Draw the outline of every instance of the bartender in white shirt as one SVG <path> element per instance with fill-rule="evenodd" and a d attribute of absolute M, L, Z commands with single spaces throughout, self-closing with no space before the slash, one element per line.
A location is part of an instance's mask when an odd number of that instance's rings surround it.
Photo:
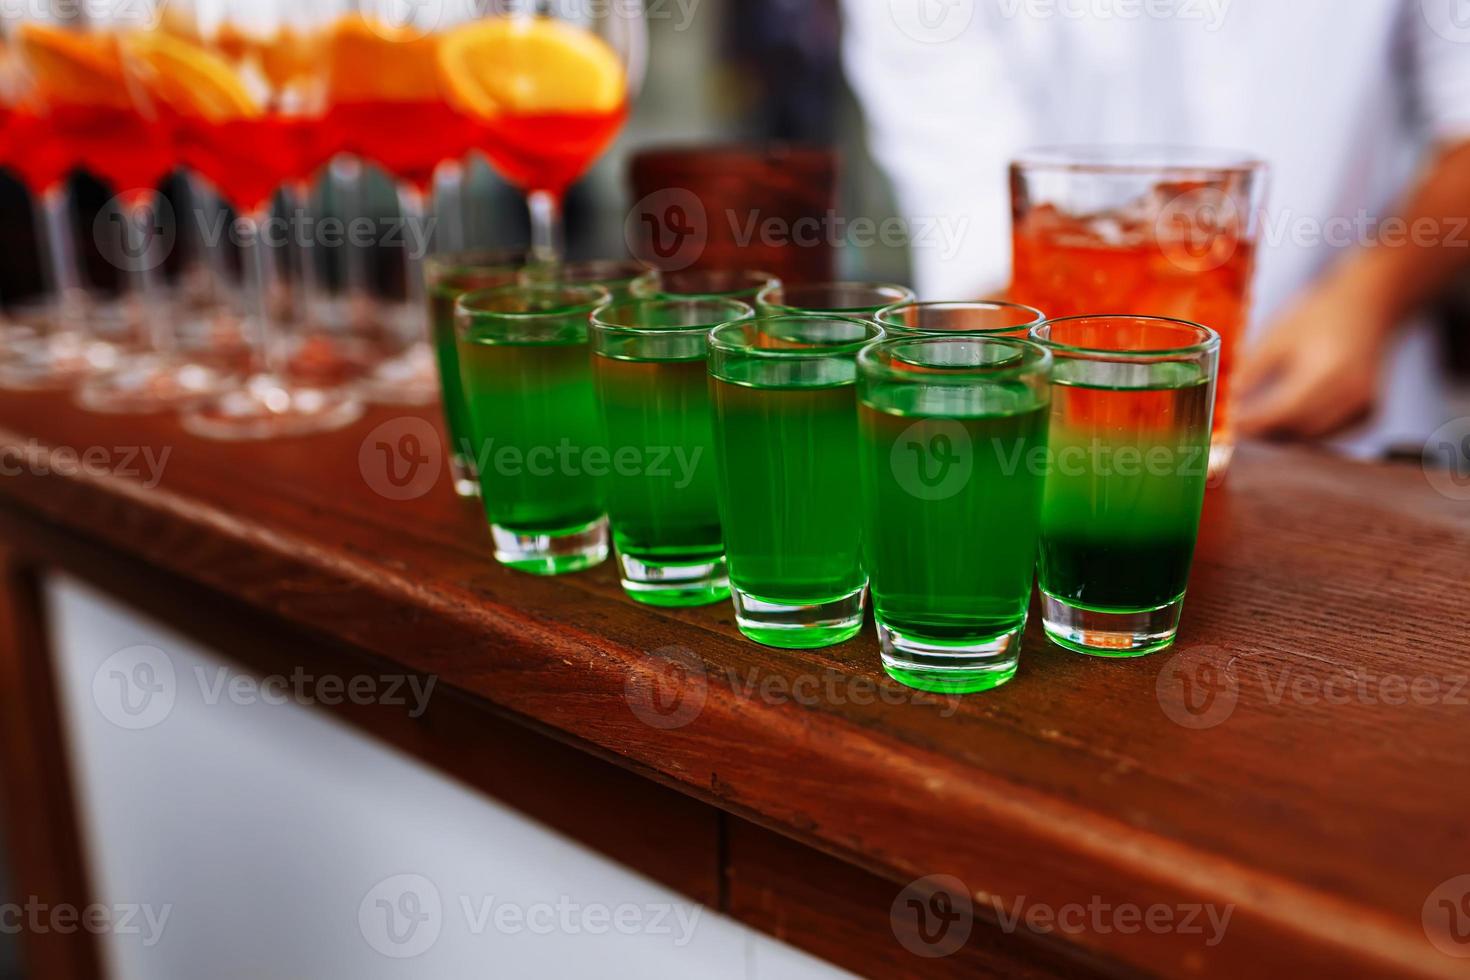
<path fill-rule="evenodd" d="M 965 220 L 958 249 L 915 246 L 912 258 L 920 298 L 965 298 L 1005 288 L 1010 266 L 1007 163 L 1030 146 L 1097 143 L 1218 147 L 1247 151 L 1270 164 L 1270 203 L 1263 223 L 1249 345 L 1236 379 L 1241 434 L 1335 439 L 1342 449 L 1364 455 L 1421 442 L 1449 416 L 1439 346 L 1419 313 L 1470 260 L 1470 22 L 1454 0 L 925 0 L 844 0 L 846 73 L 865 110 L 871 150 L 891 178 L 902 214 L 916 221 L 944 216 Z"/>

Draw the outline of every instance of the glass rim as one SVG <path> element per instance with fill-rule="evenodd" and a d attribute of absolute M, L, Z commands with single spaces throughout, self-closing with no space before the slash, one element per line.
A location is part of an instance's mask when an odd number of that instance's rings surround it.
<path fill-rule="evenodd" d="M 540 263 L 526 263 L 520 270 L 524 276 L 539 271 L 550 273 L 552 277 L 543 281 L 549 283 L 559 283 L 567 285 L 582 285 L 606 282 L 632 282 L 643 278 L 657 275 L 658 269 L 635 258 L 621 259 L 596 258 L 590 259 Z M 578 282 L 562 278 L 569 270 L 579 273 L 589 273 L 595 270 L 614 271 L 615 275 L 589 275 Z"/>
<path fill-rule="evenodd" d="M 856 280 L 839 280 L 820 282 L 784 283 L 778 279 L 764 286 L 755 298 L 758 303 L 764 303 L 774 309 L 784 312 L 813 312 L 849 315 L 867 312 L 874 308 L 870 306 L 852 307 L 831 307 L 818 310 L 796 306 L 784 301 L 780 303 L 767 303 L 765 298 L 768 293 L 777 290 L 826 289 L 838 290 L 848 288 L 871 290 L 875 292 L 893 291 L 910 298 L 897 300 L 887 306 L 905 305 L 916 302 L 916 295 L 910 287 L 891 282 L 875 282 Z"/>
<path fill-rule="evenodd" d="M 424 257 L 425 272 L 449 275 L 460 273 L 479 273 L 504 269 L 517 274 L 527 266 L 531 249 L 513 246 L 461 250 L 452 252 L 434 252 Z M 518 254 L 522 258 L 518 261 L 510 257 Z"/>
<path fill-rule="evenodd" d="M 506 285 L 466 291 L 455 299 L 455 314 L 473 319 L 492 317 L 516 320 L 526 320 L 582 314 L 590 315 L 594 310 L 610 301 L 610 293 L 603 286 L 525 283 L 514 283 Z M 489 300 L 515 294 L 557 294 L 561 295 L 580 294 L 588 301 L 580 302 L 575 299 L 555 306 L 537 310 L 507 310 L 487 309 L 477 306 Z"/>
<path fill-rule="evenodd" d="M 709 333 L 709 349 L 767 359 L 799 359 L 836 356 L 859 352 L 865 347 L 886 337 L 882 328 L 870 320 L 837 314 L 792 314 L 782 313 L 732 321 L 715 326 Z M 727 334 L 735 328 L 742 330 L 751 326 L 782 321 L 837 322 L 850 324 L 862 329 L 865 335 L 862 339 L 837 342 L 803 348 L 760 348 L 743 341 L 735 342 L 727 339 Z"/>
<path fill-rule="evenodd" d="M 875 320 L 886 330 L 890 328 L 918 334 L 964 336 L 985 336 L 1004 331 L 1029 330 L 1046 322 L 1047 317 L 1040 309 L 1024 304 L 1000 300 L 948 301 L 927 301 L 911 300 L 890 305 L 881 309 L 874 314 Z M 1012 310 L 1033 315 L 1025 322 L 1006 327 L 997 327 L 992 329 L 956 330 L 935 329 L 929 330 L 904 324 L 888 322 L 885 318 L 896 311 L 908 309 L 933 309 L 974 310 L 981 309 L 995 311 Z"/>
<path fill-rule="evenodd" d="M 660 273 L 658 287 L 651 298 L 668 299 L 691 298 L 729 298 L 754 287 L 758 292 L 767 286 L 781 283 L 780 277 L 773 273 L 757 269 L 729 269 L 717 268 L 701 269 L 695 268 Z M 716 292 L 672 292 L 668 290 L 669 279 L 677 282 L 681 276 L 729 276 L 732 281 L 745 280 L 745 284 L 732 290 Z"/>
<path fill-rule="evenodd" d="M 729 323 L 742 323 L 756 318 L 756 310 L 747 302 L 730 297 L 714 296 L 677 296 L 669 298 L 652 297 L 623 299 L 612 299 L 596 308 L 591 315 L 592 328 L 605 332 L 635 336 L 675 336 L 694 333 L 709 334 L 714 328 Z M 732 316 L 722 315 L 698 324 L 673 326 L 632 325 L 609 322 L 608 316 L 622 310 L 691 306 L 701 304 L 726 307 L 725 313 L 736 314 Z"/>
<path fill-rule="evenodd" d="M 1015 169 L 1138 174 L 1165 172 L 1223 174 L 1254 174 L 1264 172 L 1267 162 L 1255 154 L 1224 148 L 1175 144 L 1057 144 L 1034 147 L 1018 153 L 1010 164 Z"/>
<path fill-rule="evenodd" d="M 912 383 L 964 384 L 979 381 L 1003 381 L 1041 372 L 1049 375 L 1053 360 L 1052 352 L 1040 343 L 1027 339 L 955 332 L 950 334 L 930 334 L 889 337 L 868 345 L 859 352 L 857 359 L 860 374 L 866 377 L 897 380 Z M 904 371 L 884 357 L 904 346 L 936 346 L 956 343 L 993 345 L 1018 351 L 1021 358 L 1019 363 L 1008 361 L 991 366 L 983 365 L 950 366 L 916 363 L 924 372 Z"/>
<path fill-rule="evenodd" d="M 1179 318 L 1128 314 L 1085 314 L 1049 319 L 1031 329 L 1026 339 L 1065 356 L 1101 360 L 1132 362 L 1177 359 L 1217 352 L 1221 344 L 1220 335 L 1211 328 L 1195 322 Z M 1049 332 L 1054 325 L 1083 322 L 1084 321 L 1120 321 L 1139 322 L 1188 330 L 1199 338 L 1195 343 L 1174 347 L 1145 349 L 1116 349 L 1069 345 L 1050 339 Z"/>

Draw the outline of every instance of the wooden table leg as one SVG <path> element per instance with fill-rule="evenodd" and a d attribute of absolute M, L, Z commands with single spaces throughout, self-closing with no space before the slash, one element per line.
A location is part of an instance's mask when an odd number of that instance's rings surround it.
<path fill-rule="evenodd" d="M 58 687 L 50 655 L 38 568 L 10 550 L 0 548 L 0 808 L 12 870 L 12 907 L 5 910 L 5 927 L 19 926 L 27 975 L 64 980 L 102 976 L 96 936 L 81 928 L 91 895 L 60 710 Z"/>

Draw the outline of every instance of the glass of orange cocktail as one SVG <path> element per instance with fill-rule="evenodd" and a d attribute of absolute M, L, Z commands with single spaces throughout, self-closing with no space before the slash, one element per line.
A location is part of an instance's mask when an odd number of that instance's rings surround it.
<path fill-rule="evenodd" d="M 39 99 L 35 77 L 24 62 L 16 36 L 22 21 L 0 11 L 0 126 L 3 130 L 0 164 L 17 178 L 35 202 L 36 253 L 42 280 L 48 291 L 46 303 L 17 311 L 4 332 L 4 357 L 0 361 L 0 387 L 25 389 L 64 387 L 89 374 L 113 366 L 119 353 L 114 346 L 98 339 L 90 326 L 75 252 L 66 179 L 77 160 L 63 133 L 50 125 Z"/>
<path fill-rule="evenodd" d="M 441 33 L 453 19 L 434 5 L 368 2 L 337 18 L 329 28 L 326 47 L 328 108 L 325 128 L 338 149 L 380 167 L 394 179 L 402 218 L 411 225 L 401 237 L 404 262 L 404 302 L 398 309 L 381 304 L 377 311 L 387 337 L 402 347 L 399 353 L 377 365 L 361 386 L 373 401 L 396 404 L 429 402 L 438 395 L 438 377 L 429 343 L 421 251 L 427 237 L 436 178 L 455 178 L 473 137 L 470 121 L 447 102 L 439 76 L 438 52 Z M 356 169 L 344 174 L 352 180 Z"/>
<path fill-rule="evenodd" d="M 1265 179 L 1265 165 L 1247 155 L 1187 148 L 1071 147 L 1028 152 L 1011 165 L 1014 258 L 1010 299 L 1039 308 L 1049 316 L 1118 315 L 1170 317 L 1205 325 L 1221 336 L 1219 375 L 1210 457 L 1210 474 L 1218 478 L 1227 469 L 1234 445 L 1229 379 L 1247 321 Z"/>
<path fill-rule="evenodd" d="M 78 401 L 88 409 L 109 412 L 150 412 L 189 403 L 222 390 L 228 381 L 221 373 L 191 361 L 177 352 L 170 306 L 161 288 L 161 267 L 168 250 L 169 217 L 159 211 L 156 187 L 176 163 L 165 120 L 153 111 L 153 98 L 141 90 L 126 71 L 124 49 L 133 35 L 145 29 L 146 7 L 119 7 L 113 20 L 98 15 L 84 21 L 69 16 L 73 5 L 60 2 L 38 7 L 40 17 L 20 23 L 15 37 L 47 126 L 62 140 L 78 164 L 114 188 L 113 210 L 93 225 L 96 235 L 118 238 L 113 259 L 130 277 L 137 322 L 141 323 L 145 352 L 121 360 L 115 369 L 86 377 L 77 390 Z"/>
<path fill-rule="evenodd" d="M 319 128 L 325 108 L 325 31 L 337 6 L 317 0 L 222 0 L 175 2 L 166 3 L 158 28 L 130 37 L 129 64 L 171 121 L 184 162 L 205 178 L 236 210 L 253 321 L 251 372 L 244 384 L 184 411 L 184 427 L 204 437 L 232 440 L 261 439 L 323 431 L 348 424 L 362 413 L 361 401 L 348 386 L 293 378 L 290 341 L 276 299 L 282 288 L 273 242 L 280 230 L 270 222 L 272 197 L 279 187 L 310 174 L 327 154 Z"/>
<path fill-rule="evenodd" d="M 472 143 L 502 176 L 526 193 L 531 218 L 532 250 L 537 260 L 555 260 L 561 252 L 561 203 L 567 189 L 611 143 L 627 117 L 631 100 L 641 82 L 645 64 L 646 24 L 641 3 L 540 4 L 533 15 L 522 0 L 489 0 L 487 14 L 446 29 L 439 38 L 437 56 L 440 78 L 451 105 L 472 122 Z"/>

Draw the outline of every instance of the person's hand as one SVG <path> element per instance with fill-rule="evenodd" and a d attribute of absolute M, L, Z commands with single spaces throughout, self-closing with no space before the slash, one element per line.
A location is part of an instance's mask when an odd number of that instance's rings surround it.
<path fill-rule="evenodd" d="M 1306 439 L 1323 439 L 1339 432 L 1367 416 L 1379 399 L 1384 355 L 1394 319 L 1376 312 L 1378 306 L 1340 277 L 1318 283 L 1277 320 L 1258 344 L 1247 350 L 1234 375 L 1238 407 L 1237 426 L 1242 436 Z"/>

